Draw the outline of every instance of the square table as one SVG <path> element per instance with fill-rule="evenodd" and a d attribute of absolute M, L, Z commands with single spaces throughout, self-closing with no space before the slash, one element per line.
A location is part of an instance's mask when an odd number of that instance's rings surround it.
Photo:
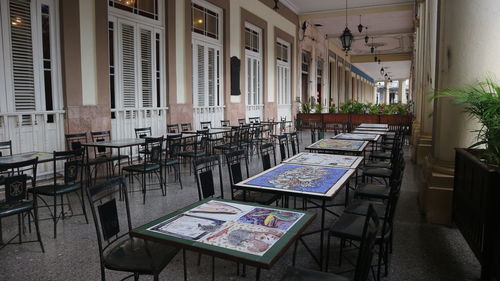
<path fill-rule="evenodd" d="M 360 164 L 363 160 L 363 157 L 357 156 L 340 155 L 332 154 L 311 153 L 307 152 L 302 152 L 283 161 L 284 163 L 297 164 L 311 165 L 316 166 L 324 166 L 339 167 L 351 169 L 357 169 Z"/>
<path fill-rule="evenodd" d="M 306 150 L 327 153 L 352 153 L 356 155 L 359 155 L 363 153 L 365 149 L 368 144 L 368 141 L 351 140 L 335 139 L 322 139 L 310 145 L 305 148 Z"/>
<path fill-rule="evenodd" d="M 207 198 L 150 222 L 131 231 L 129 235 L 147 240 L 201 253 L 257 267 L 256 279 L 259 280 L 261 268 L 270 269 L 289 248 L 292 244 L 314 219 L 317 215 L 310 212 L 258 205 L 259 204 L 212 198 Z M 187 278 L 185 269 L 185 279 Z"/>
<path fill-rule="evenodd" d="M 359 130 L 355 129 L 355 130 L 351 132 L 354 134 L 371 134 L 380 135 L 384 136 L 390 134 L 390 132 L 379 131 L 373 130 Z"/>
<path fill-rule="evenodd" d="M 383 124 L 367 123 L 363 123 L 359 125 L 358 128 L 372 128 L 387 129 L 389 128 L 388 124 Z"/>
<path fill-rule="evenodd" d="M 345 133 L 341 133 L 333 137 L 332 138 L 332 139 L 345 140 L 353 140 L 364 141 L 377 142 L 381 137 L 381 135 L 377 134 L 371 134 Z"/>
<path fill-rule="evenodd" d="M 281 195 L 290 196 L 301 197 L 305 199 L 316 199 L 321 200 L 321 205 L 309 200 L 308 201 L 314 204 L 321 209 L 321 226 L 319 231 L 314 231 L 302 235 L 308 235 L 320 232 L 320 249 L 319 260 L 306 246 L 306 248 L 322 270 L 323 260 L 323 253 L 325 222 L 325 213 L 327 210 L 326 201 L 330 201 L 334 199 L 341 189 L 346 186 L 346 204 L 348 197 L 348 185 L 350 177 L 355 173 L 355 169 L 321 166 L 316 166 L 297 164 L 283 163 L 240 182 L 235 184 L 235 188 L 251 191 L 268 192 Z M 329 205 L 333 207 L 338 205 Z M 329 210 L 332 214 L 337 215 Z"/>
<path fill-rule="evenodd" d="M 359 131 L 365 131 L 382 132 L 389 132 L 389 129 L 383 128 L 370 128 L 362 127 L 358 127 L 354 130 Z"/>
<path fill-rule="evenodd" d="M 0 163 L 3 164 L 9 164 L 30 160 L 35 158 L 38 157 L 38 163 L 42 163 L 47 162 L 53 160 L 53 153 L 45 152 L 41 152 L 36 151 L 32 152 L 27 152 L 21 153 L 5 156 L 0 157 Z"/>

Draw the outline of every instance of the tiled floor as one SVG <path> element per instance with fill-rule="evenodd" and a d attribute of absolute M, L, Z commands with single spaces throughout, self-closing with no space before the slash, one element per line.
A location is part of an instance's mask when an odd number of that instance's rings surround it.
<path fill-rule="evenodd" d="M 396 215 L 394 249 L 391 259 L 389 276 L 384 280 L 405 281 L 446 281 L 479 280 L 480 267 L 458 230 L 452 228 L 427 224 L 419 212 L 417 198 L 419 182 L 419 168 L 407 161 L 401 197 Z M 42 237 L 46 252 L 42 254 L 37 243 L 8 246 L 0 251 L 0 280 L 100 280 L 99 260 L 94 226 L 92 220 L 87 225 L 82 217 L 72 217 L 58 224 L 58 239 L 52 239 L 52 222 L 48 220 L 41 222 Z M 169 184 L 167 197 L 162 197 L 159 191 L 148 192 L 146 205 L 142 204 L 141 193 L 131 193 L 130 197 L 133 225 L 138 226 L 196 201 L 198 197 L 193 176 L 189 174 L 189 169 L 183 169 L 182 175 L 184 186 L 182 191 L 178 184 Z M 197 254 L 188 251 L 188 272 L 189 280 L 211 280 L 211 258 L 203 256 L 201 266 L 197 266 Z M 249 268 L 246 277 L 237 277 L 235 263 L 216 259 L 216 280 L 254 280 L 254 269 Z M 288 251 L 275 265 L 271 271 L 262 271 L 261 280 L 278 280 L 287 266 L 291 265 L 292 251 Z M 160 280 L 183 280 L 182 269 L 182 256 L 180 253 L 165 269 L 161 275 Z M 15 218 L 2 219 L 4 238 L 16 234 L 17 225 Z M 317 269 L 313 261 L 300 247 L 296 265 L 306 268 Z M 254 157 L 251 161 L 251 171 L 253 175 L 261 170 L 260 159 Z M 107 280 L 119 280 L 127 275 L 107 270 Z M 318 250 L 319 245 L 317 237 L 309 237 L 309 241 L 313 250 Z M 302 148 L 308 143 L 308 134 L 304 134 Z M 327 224 L 334 222 L 335 217 L 328 217 Z M 148 276 L 143 276 L 140 280 L 153 280 Z M 224 176 L 227 180 L 227 169 L 224 165 Z M 79 205 L 74 203 L 73 207 L 79 211 Z M 225 189 L 228 195 L 229 186 L 225 185 Z M 336 255 L 331 262 L 336 264 Z M 334 253 L 338 249 L 334 244 Z"/>

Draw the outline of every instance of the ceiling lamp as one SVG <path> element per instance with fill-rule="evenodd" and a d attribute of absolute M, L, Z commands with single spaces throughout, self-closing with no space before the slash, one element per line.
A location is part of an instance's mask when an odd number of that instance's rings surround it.
<path fill-rule="evenodd" d="M 360 16 L 360 22 L 357 28 L 359 29 L 357 30 L 361 33 L 362 32 L 364 27 L 361 23 L 361 14 Z"/>
<path fill-rule="evenodd" d="M 373 37 L 371 38 L 372 40 L 371 53 L 373 54 L 375 49 L 373 43 Z M 365 39 L 366 41 L 366 38 Z"/>
<path fill-rule="evenodd" d="M 343 49 L 346 53 L 347 54 L 351 47 L 352 42 L 353 40 L 353 36 L 351 32 L 348 27 L 348 20 L 347 15 L 348 17 L 348 12 L 347 8 L 348 8 L 347 4 L 347 0 L 346 1 L 346 25 L 345 29 L 343 33 L 340 37 L 341 43 L 342 43 L 342 47 Z"/>
<path fill-rule="evenodd" d="M 376 55 L 374 58 L 374 62 L 377 62 L 378 59 Z"/>
<path fill-rule="evenodd" d="M 383 73 L 385 72 L 383 66 L 380 70 L 381 75 L 385 74 Z"/>
<path fill-rule="evenodd" d="M 369 38 L 367 34 L 364 39 L 366 44 L 368 44 Z"/>
<path fill-rule="evenodd" d="M 384 76 L 386 78 L 388 78 L 388 74 L 386 72 Z"/>
<path fill-rule="evenodd" d="M 279 1 L 280 0 L 274 0 L 274 5 L 273 10 L 275 10 L 275 11 L 279 9 L 278 5 Z"/>
<path fill-rule="evenodd" d="M 378 60 L 378 64 L 382 63 L 381 62 L 380 57 Z"/>

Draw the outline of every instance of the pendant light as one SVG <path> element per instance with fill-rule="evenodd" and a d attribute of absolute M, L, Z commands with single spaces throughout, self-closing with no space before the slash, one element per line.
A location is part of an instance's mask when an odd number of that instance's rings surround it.
<path fill-rule="evenodd" d="M 364 27 L 361 23 L 361 16 L 363 15 L 360 15 L 360 22 L 357 28 L 358 28 L 359 33 L 361 33 L 363 31 L 363 27 Z"/>
<path fill-rule="evenodd" d="M 371 53 L 373 54 L 375 50 L 373 43 L 373 37 L 371 38 L 372 40 Z"/>
<path fill-rule="evenodd" d="M 380 70 L 381 75 L 384 75 L 385 70 L 384 70 L 383 66 Z"/>
<path fill-rule="evenodd" d="M 342 45 L 343 50 L 347 53 L 350 49 L 352 44 L 353 36 L 351 32 L 348 27 L 348 12 L 347 8 L 348 8 L 347 4 L 347 0 L 346 1 L 346 24 L 345 29 L 340 37 L 340 38 Z"/>
<path fill-rule="evenodd" d="M 275 11 L 279 9 L 278 5 L 279 1 L 280 0 L 274 0 L 274 5 L 273 10 L 275 10 Z"/>

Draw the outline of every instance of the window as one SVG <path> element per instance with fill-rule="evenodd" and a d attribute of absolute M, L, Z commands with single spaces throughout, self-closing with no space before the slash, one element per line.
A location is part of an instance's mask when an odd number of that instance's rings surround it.
<path fill-rule="evenodd" d="M 160 19 L 159 18 L 159 5 L 158 0 L 109 0 L 109 6 L 125 11 L 145 17 L 156 20 Z"/>
<path fill-rule="evenodd" d="M 11 112 L 27 112 L 22 117 L 21 125 L 34 125 L 30 114 L 36 111 L 51 111 L 59 109 L 59 94 L 57 86 L 59 82 L 57 67 L 57 57 L 54 49 L 56 40 L 55 15 L 55 5 L 53 1 L 27 0 L 10 0 L 0 2 L 0 9 L 2 22 L 1 26 L 7 36 L 0 41 L 0 53 L 6 61 L 0 65 L 0 72 L 6 75 L 0 80 L 5 81 L 0 89 L 0 111 Z M 54 123 L 54 117 L 50 113 L 47 118 L 47 123 Z M 10 24 L 10 29 L 4 28 Z"/>
<path fill-rule="evenodd" d="M 278 38 L 276 45 L 276 49 L 277 67 L 276 72 L 277 86 L 278 104 L 285 105 L 291 104 L 291 93 L 290 89 L 291 85 L 290 72 L 290 44 L 287 42 Z"/>
<path fill-rule="evenodd" d="M 192 31 L 199 34 L 215 39 L 219 39 L 219 13 L 195 3 L 192 3 L 192 17 L 193 21 L 192 26 Z"/>
<path fill-rule="evenodd" d="M 262 87 L 263 83 L 262 74 L 262 30 L 259 28 L 249 23 L 245 23 L 245 42 L 246 78 L 247 101 L 247 105 L 263 105 L 263 91 Z"/>
<path fill-rule="evenodd" d="M 192 35 L 193 39 L 192 43 L 193 69 L 193 104 L 197 107 L 221 107 L 224 105 L 222 95 L 222 70 L 222 32 L 218 29 L 222 24 L 221 9 L 201 1 L 196 1 L 196 3 L 192 3 Z"/>
<path fill-rule="evenodd" d="M 108 27 L 109 39 L 109 68 L 111 103 L 111 109 L 134 109 L 141 108 L 145 109 L 164 106 L 162 95 L 164 91 L 164 78 L 163 71 L 164 67 L 163 34 L 163 27 L 160 22 L 148 24 L 141 20 L 133 17 L 127 17 L 115 10 L 110 10 Z M 135 0 L 123 1 L 115 0 L 109 2 L 118 8 L 117 4 L 124 5 L 128 3 L 135 8 L 130 11 L 137 11 L 137 15 L 143 15 L 140 10 L 146 7 L 158 6 L 158 1 L 149 1 L 151 6 L 147 6 L 144 0 Z M 126 111 L 126 118 L 136 118 L 135 111 Z M 116 117 L 112 111 L 112 118 Z"/>

